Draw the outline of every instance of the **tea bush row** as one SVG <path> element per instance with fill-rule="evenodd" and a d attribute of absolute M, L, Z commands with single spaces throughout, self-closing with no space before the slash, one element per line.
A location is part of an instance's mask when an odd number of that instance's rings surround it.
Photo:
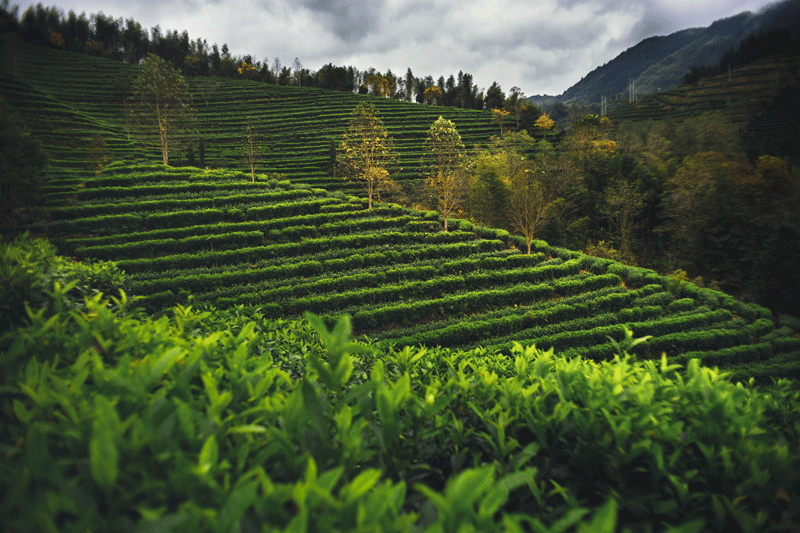
<path fill-rule="evenodd" d="M 268 303 L 279 305 L 284 315 L 292 316 L 306 310 L 319 313 L 329 309 L 341 309 L 354 306 L 399 300 L 422 300 L 435 299 L 444 294 L 477 290 L 488 286 L 495 287 L 520 284 L 526 277 L 531 279 L 527 284 L 535 283 L 536 276 L 509 276 L 515 271 L 495 271 L 479 275 L 455 276 L 443 276 L 411 282 L 418 277 L 427 277 L 434 273 L 432 268 L 412 267 L 404 270 L 407 274 L 402 279 L 407 282 L 400 285 L 393 285 L 384 274 L 363 274 L 313 282 L 309 284 L 293 283 L 277 288 L 265 287 L 258 292 L 240 293 L 233 297 L 222 297 L 217 300 L 218 306 L 227 307 L 237 304 L 252 306 Z M 618 284 L 619 278 L 614 274 L 553 283 L 551 291 L 559 290 L 564 287 L 571 287 L 576 293 L 593 290 L 610 285 Z M 332 294 L 324 294 L 326 290 Z"/>
<path fill-rule="evenodd" d="M 567 329 L 575 329 L 589 326 L 589 323 L 575 321 L 601 314 L 617 313 L 632 297 L 624 293 L 608 294 L 593 299 L 594 292 L 604 292 L 602 287 L 588 288 L 571 301 L 562 300 L 541 302 L 534 302 L 522 309 L 516 309 L 512 306 L 506 312 L 492 318 L 481 315 L 474 317 L 461 317 L 452 324 L 435 326 L 423 331 L 410 330 L 404 335 L 380 335 L 384 342 L 390 342 L 398 346 L 415 345 L 460 346 L 485 345 L 497 343 L 501 344 L 504 337 L 510 342 L 512 338 L 523 337 L 531 339 Z M 650 316 L 658 316 L 664 312 L 660 307 L 650 311 Z M 612 274 L 612 281 L 618 280 L 617 276 Z M 534 306 L 535 310 L 527 310 Z"/>
<path fill-rule="evenodd" d="M 241 231 L 270 231 L 292 226 L 302 222 L 318 226 L 353 221 L 363 218 L 379 218 L 397 216 L 396 211 L 389 209 L 374 209 L 373 212 L 361 210 L 313 214 L 260 221 L 242 222 L 226 222 L 214 224 L 188 226 L 141 232 L 109 235 L 94 237 L 73 238 L 69 240 L 70 246 L 97 246 L 105 244 L 120 244 L 137 241 L 168 238 L 177 239 L 199 235 L 218 234 Z"/>
<path fill-rule="evenodd" d="M 549 308 L 563 305 L 570 306 L 589 302 L 592 306 L 596 302 L 603 301 L 610 307 L 616 308 L 624 305 L 629 299 L 627 295 L 628 290 L 620 286 L 602 288 L 598 290 L 560 299 L 551 299 L 535 302 L 519 307 L 510 306 L 492 310 L 483 310 L 471 316 L 470 320 L 492 321 L 497 319 L 501 320 L 508 316 L 527 314 L 534 316 L 540 312 L 546 313 Z M 396 342 L 399 346 L 407 343 L 397 341 L 407 336 L 411 340 L 407 344 L 414 344 L 413 336 L 462 324 L 466 318 L 462 316 L 451 316 L 426 324 L 418 324 L 411 327 L 402 327 L 373 333 L 372 338 L 384 342 Z"/>
<path fill-rule="evenodd" d="M 19 443 L 8 451 L 1 477 L 10 490 L 3 494 L 3 529 L 119 530 L 170 527 L 207 531 L 268 527 L 274 530 L 406 531 L 410 529 L 504 531 L 508 530 L 559 531 L 568 523 L 582 531 L 612 532 L 625 525 L 633 530 L 690 524 L 684 531 L 727 531 L 734 522 L 751 531 L 780 522 L 784 499 L 799 496 L 793 482 L 800 460 L 797 449 L 800 414 L 797 393 L 783 382 L 768 395 L 732 384 L 691 360 L 680 378 L 668 361 L 637 363 L 627 356 L 603 365 L 517 345 L 508 357 L 480 350 L 465 353 L 431 349 L 380 349 L 351 341 L 346 320 L 330 331 L 310 316 L 313 327 L 295 322 L 274 322 L 238 311 L 197 313 L 182 307 L 157 320 L 140 320 L 109 309 L 96 299 L 89 302 L 91 315 L 31 316 L 31 325 L 2 340 L 3 389 L 3 441 Z"/>
<path fill-rule="evenodd" d="M 85 258 L 112 260 L 152 257 L 169 254 L 184 253 L 200 253 L 207 250 L 226 250 L 263 245 L 265 241 L 264 234 L 258 231 L 243 232 L 233 232 L 220 235 L 201 235 L 176 239 L 166 239 L 132 242 L 124 244 L 119 244 L 79 247 L 74 252 L 79 256 Z"/>
<path fill-rule="evenodd" d="M 552 297 L 553 289 L 549 284 L 530 285 L 530 283 L 509 288 L 468 292 L 463 294 L 447 295 L 442 297 L 384 306 L 373 309 L 357 311 L 353 315 L 353 324 L 355 328 L 362 331 L 381 327 L 391 323 L 408 324 L 439 316 L 459 315 L 476 310 L 512 305 L 524 305 L 536 300 Z"/>
<path fill-rule="evenodd" d="M 390 249 L 383 245 L 366 246 L 356 251 L 349 249 L 332 249 L 317 253 L 292 257 L 274 258 L 244 263 L 232 262 L 214 266 L 169 269 L 137 272 L 134 277 L 135 282 L 156 281 L 166 278 L 186 278 L 191 281 L 195 275 L 203 276 L 220 274 L 224 275 L 241 273 L 245 270 L 271 269 L 275 267 L 286 268 L 275 279 L 291 279 L 291 264 L 309 261 L 320 262 L 326 273 L 345 272 L 349 270 L 433 261 L 457 260 L 458 258 L 484 256 L 493 257 L 507 255 L 509 251 L 499 241 L 473 241 L 449 243 L 439 245 L 409 244 L 399 248 Z"/>
<path fill-rule="evenodd" d="M 163 276 L 155 273 L 156 279 L 141 280 L 140 275 L 133 280 L 132 287 L 136 294 L 144 295 L 169 290 L 175 291 L 188 290 L 195 294 L 222 287 L 241 286 L 247 285 L 242 292 L 251 291 L 255 288 L 250 286 L 259 283 L 271 281 L 270 286 L 274 286 L 279 280 L 294 283 L 297 278 L 312 278 L 323 274 L 333 282 L 336 278 L 329 277 L 336 273 L 358 270 L 363 273 L 364 269 L 380 269 L 380 280 L 392 282 L 408 278 L 412 273 L 414 278 L 433 277 L 439 274 L 451 274 L 462 271 L 465 261 L 473 268 L 501 268 L 505 261 L 521 256 L 508 256 L 504 258 L 491 257 L 449 262 L 441 262 L 441 253 L 444 247 L 426 247 L 411 254 L 403 254 L 410 263 L 401 263 L 403 256 L 381 253 L 354 254 L 340 259 L 325 259 L 324 255 L 313 256 L 315 259 L 257 268 L 248 268 L 234 267 L 218 273 L 177 275 L 177 272 L 165 272 Z M 400 264 L 413 264 L 414 265 L 399 269 Z M 460 243 L 455 243 L 456 248 L 465 249 Z M 474 250 L 470 245 L 466 250 Z M 397 268 L 387 268 L 393 265 Z"/>
<path fill-rule="evenodd" d="M 181 267 L 188 268 L 237 263 L 253 263 L 260 260 L 272 258 L 285 258 L 307 254 L 314 254 L 333 249 L 350 248 L 357 249 L 370 246 L 396 244 L 416 244 L 427 245 L 465 242 L 475 239 L 473 234 L 456 232 L 446 233 L 371 232 L 357 235 L 343 235 L 332 238 L 307 239 L 299 243 L 278 244 L 267 247 L 251 247 L 237 250 L 196 254 L 180 254 L 152 259 L 138 259 L 118 261 L 120 268 L 131 273 L 152 270 L 164 270 Z M 482 241 L 476 246 L 479 250 L 496 248 L 497 244 L 491 241 Z"/>
<path fill-rule="evenodd" d="M 211 196 L 218 196 L 222 193 L 231 193 L 245 191 L 257 195 L 264 192 L 265 187 L 263 183 L 247 181 L 223 183 L 192 181 L 188 182 L 184 181 L 164 183 L 155 185 L 102 186 L 95 188 L 85 188 L 77 191 L 76 195 L 78 202 L 84 203 L 94 200 L 101 200 L 121 198 L 130 198 L 132 202 L 137 198 L 157 197 L 163 195 L 168 195 L 172 197 L 188 193 L 201 193 Z"/>
<path fill-rule="evenodd" d="M 174 209 L 201 208 L 213 208 L 233 204 L 245 204 L 261 202 L 279 202 L 290 198 L 297 199 L 314 197 L 312 191 L 303 189 L 255 194 L 243 194 L 215 197 L 204 197 L 183 200 L 173 199 L 142 201 L 123 203 L 89 204 L 71 206 L 51 210 L 50 216 L 55 220 L 83 218 L 103 215 L 129 213 L 146 213 L 152 211 L 160 211 Z"/>

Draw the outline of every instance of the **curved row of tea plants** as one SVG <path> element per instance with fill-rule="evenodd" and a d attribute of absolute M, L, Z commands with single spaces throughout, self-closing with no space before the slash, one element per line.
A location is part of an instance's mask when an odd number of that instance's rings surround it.
<path fill-rule="evenodd" d="M 274 86 L 245 80 L 188 78 L 197 120 L 198 137 L 192 150 L 195 165 L 200 165 L 199 140 L 203 141 L 204 167 L 245 168 L 239 146 L 249 119 L 266 154 L 258 171 L 267 174 L 281 173 L 293 180 L 332 190 L 357 191 L 359 186 L 334 178 L 331 162 L 331 141 L 339 138 L 346 129 L 353 109 L 367 98 L 374 104 L 396 144 L 398 160 L 395 176 L 399 181 L 421 178 L 420 162 L 423 143 L 430 125 L 441 115 L 455 122 L 466 146 L 486 143 L 497 131 L 490 112 L 408 103 L 336 91 L 297 87 Z M 15 68 L 5 62 L 0 67 L 0 93 L 20 115 L 33 135 L 40 139 L 51 160 L 51 202 L 56 205 L 68 202 L 76 190 L 79 198 L 96 193 L 80 189 L 80 181 L 88 167 L 92 138 L 98 136 L 107 144 L 103 154 L 107 160 L 162 160 L 158 147 L 151 144 L 143 145 L 132 135 L 125 113 L 126 88 L 138 73 L 138 67 L 111 60 L 17 43 Z M 188 164 L 189 152 L 172 153 L 171 161 L 180 165 Z"/>
<path fill-rule="evenodd" d="M 340 314 L 350 314 L 356 333 L 368 333 L 384 345 L 419 345 L 490 349 L 508 353 L 519 341 L 599 360 L 610 359 L 627 326 L 654 338 L 632 350 L 642 357 L 659 357 L 663 351 L 672 359 L 688 352 L 721 366 L 738 365 L 737 377 L 768 382 L 774 362 L 799 353 L 794 329 L 776 327 L 768 310 L 744 304 L 718 292 L 664 279 L 655 273 L 535 242 L 531 256 L 520 253 L 524 243 L 506 232 L 474 227 L 466 221 L 453 221 L 450 232 L 443 232 L 437 212 L 419 212 L 384 203 L 370 210 L 362 199 L 273 179 L 253 182 L 243 173 L 114 164 L 91 180 L 70 206 L 53 209 L 53 221 L 39 228 L 58 241 L 61 249 L 78 258 L 113 260 L 131 276 L 131 292 L 142 307 L 153 313 L 177 304 L 210 305 L 220 308 L 246 307 L 274 318 L 299 318 L 306 310 L 321 314 L 332 325 Z M 797 377 L 800 363 L 784 362 L 782 376 Z M 748 374 L 747 363 L 762 369 Z"/>
<path fill-rule="evenodd" d="M 258 313 L 175 307 L 159 318 L 135 317 L 123 293 L 109 304 L 100 294 L 80 301 L 68 287 L 90 286 L 109 265 L 85 265 L 79 270 L 53 257 L 51 248 L 26 245 L 2 248 L 2 292 L 19 291 L 30 305 L 26 320 L 0 333 L 0 438 L 5 445 L 0 478 L 0 525 L 4 531 L 234 531 L 516 531 L 597 533 L 667 531 L 769 531 L 799 526 L 800 392 L 785 379 L 767 390 L 735 384 L 693 359 L 681 367 L 667 360 L 640 362 L 625 353 L 603 364 L 518 345 L 507 355 L 489 351 L 386 347 L 352 340 L 347 318 L 330 330 L 320 318 L 308 314 L 307 321 L 271 320 Z"/>

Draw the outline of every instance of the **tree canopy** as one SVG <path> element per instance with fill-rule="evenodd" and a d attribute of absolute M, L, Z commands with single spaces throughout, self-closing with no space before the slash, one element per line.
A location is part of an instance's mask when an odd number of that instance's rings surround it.
<path fill-rule="evenodd" d="M 390 189 L 394 186 L 387 168 L 394 160 L 393 143 L 374 106 L 365 102 L 357 106 L 354 110 L 347 130 L 342 138 L 337 155 L 338 175 L 345 179 L 362 183 L 369 200 L 370 209 L 374 199 L 380 199 L 380 192 Z"/>
<path fill-rule="evenodd" d="M 469 182 L 463 167 L 464 161 L 464 146 L 460 135 L 453 122 L 440 116 L 430 127 L 424 148 L 424 156 L 428 169 L 426 183 L 427 188 L 436 198 L 439 211 L 444 218 L 444 230 L 448 231 L 448 219 L 461 202 L 463 197 L 467 190 Z"/>
<path fill-rule="evenodd" d="M 168 165 L 170 151 L 178 149 L 188 141 L 193 130 L 194 117 L 187 85 L 182 76 L 168 63 L 155 54 L 148 54 L 142 65 L 141 72 L 134 82 L 133 88 L 138 114 L 140 130 L 145 138 L 157 137 L 161 151 L 163 163 Z"/>

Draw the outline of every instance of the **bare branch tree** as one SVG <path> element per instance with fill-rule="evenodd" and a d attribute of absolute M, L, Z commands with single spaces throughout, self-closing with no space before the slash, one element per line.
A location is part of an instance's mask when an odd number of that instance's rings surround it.
<path fill-rule="evenodd" d="M 263 159 L 264 150 L 259 142 L 256 134 L 253 128 L 251 116 L 248 116 L 244 135 L 241 140 L 241 147 L 244 154 L 244 158 L 251 173 L 251 180 L 255 182 L 255 170 Z"/>

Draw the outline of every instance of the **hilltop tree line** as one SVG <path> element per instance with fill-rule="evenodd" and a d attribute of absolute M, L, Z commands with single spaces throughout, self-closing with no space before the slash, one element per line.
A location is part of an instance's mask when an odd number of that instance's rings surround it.
<path fill-rule="evenodd" d="M 184 76 L 200 77 L 242 78 L 273 84 L 290 85 L 347 91 L 412 102 L 475 109 L 494 109 L 521 105 L 525 97 L 516 86 L 506 95 L 496 81 L 486 91 L 475 85 L 471 74 L 463 72 L 447 77 L 415 76 L 409 67 L 404 75 L 389 71 L 381 72 L 373 68 L 362 71 L 352 66 L 338 66 L 328 63 L 315 72 L 305 68 L 297 57 L 290 66 L 283 64 L 279 58 L 259 60 L 250 54 L 239 56 L 232 55 L 227 45 L 210 44 L 203 38 L 191 39 L 187 31 L 163 31 L 158 25 L 148 30 L 135 20 L 115 18 L 102 12 L 88 15 L 70 10 L 66 15 L 56 7 L 30 6 L 20 15 L 18 6 L 12 6 L 8 0 L 0 1 L 0 32 L 13 33 L 28 43 L 114 59 L 139 66 L 149 53 L 160 57 Z"/>

